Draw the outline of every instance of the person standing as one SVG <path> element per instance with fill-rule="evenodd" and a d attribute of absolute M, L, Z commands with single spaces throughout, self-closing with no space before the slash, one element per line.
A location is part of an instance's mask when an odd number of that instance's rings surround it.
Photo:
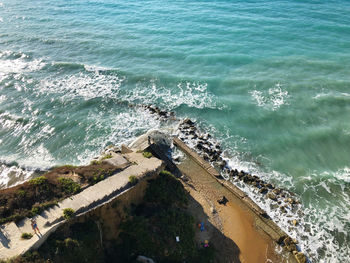
<path fill-rule="evenodd" d="M 34 229 L 35 234 L 39 235 L 37 234 L 39 233 L 41 237 L 42 235 L 37 225 L 37 223 L 35 219 L 33 217 L 31 220 L 31 224 L 33 231 Z"/>

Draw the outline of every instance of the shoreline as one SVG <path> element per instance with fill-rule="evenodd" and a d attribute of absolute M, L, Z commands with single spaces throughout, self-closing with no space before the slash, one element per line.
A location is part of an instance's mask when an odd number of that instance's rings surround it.
<path fill-rule="evenodd" d="M 235 255 L 228 253 L 227 248 L 219 248 L 219 253 L 225 255 L 226 262 L 297 262 L 292 254 L 285 250 L 278 252 L 279 246 L 257 223 L 260 219 L 258 215 L 247 205 L 246 201 L 242 200 L 232 193 L 226 185 L 220 183 L 202 167 L 191 159 L 187 154 L 178 166 L 180 170 L 185 176 L 181 178 L 185 188 L 196 201 L 202 205 L 204 211 L 210 222 L 217 228 L 239 248 Z M 224 205 L 217 202 L 223 195 L 229 201 Z M 218 239 L 214 235 L 213 240 Z"/>
<path fill-rule="evenodd" d="M 213 226 L 222 234 L 226 237 L 225 242 L 229 242 L 230 246 L 220 246 L 219 251 L 228 262 L 259 262 L 262 258 L 267 262 L 306 262 L 305 256 L 300 252 L 300 260 L 296 260 L 291 252 L 297 250 L 294 241 L 290 244 L 286 244 L 285 240 L 292 240 L 276 225 L 268 231 L 263 226 L 267 223 L 263 218 L 266 213 L 251 200 L 246 198 L 245 194 L 237 188 L 241 193 L 236 193 L 228 186 L 226 181 L 221 178 L 219 183 L 220 174 L 206 161 L 184 143 L 180 140 L 175 138 L 174 142 L 178 141 L 177 146 L 183 151 L 190 156 L 181 164 L 177 165 L 178 169 L 183 173 L 182 182 L 194 200 L 202 206 L 199 208 L 205 212 L 201 215 L 206 217 Z M 151 146 L 147 141 L 149 133 L 141 136 L 129 145 L 134 145 L 133 150 L 144 150 Z M 211 238 L 216 243 L 220 244 L 223 240 L 217 237 L 209 235 L 207 238 Z M 228 203 L 224 205 L 217 204 L 217 201 L 224 196 Z M 279 249 L 277 243 L 284 243 L 286 249 Z M 184 151 L 186 147 L 190 150 Z M 179 144 L 184 144 L 180 148 Z M 199 235 L 199 239 L 204 238 Z M 197 240 L 203 242 L 206 240 Z M 278 249 L 282 251 L 277 253 Z M 271 236 L 271 232 L 275 231 Z"/>

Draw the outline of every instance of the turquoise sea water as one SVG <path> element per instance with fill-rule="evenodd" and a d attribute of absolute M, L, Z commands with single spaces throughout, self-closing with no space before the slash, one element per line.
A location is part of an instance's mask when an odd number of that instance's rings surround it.
<path fill-rule="evenodd" d="M 68 163 L 79 164 L 87 162 L 109 143 L 120 144 L 152 128 L 161 128 L 163 124 L 143 110 L 127 104 L 154 104 L 164 109 L 175 111 L 177 117 L 189 117 L 197 120 L 202 129 L 210 132 L 221 141 L 232 164 L 255 173 L 295 193 L 302 202 L 303 214 L 294 216 L 302 223 L 297 229 L 291 229 L 287 218 L 267 209 L 283 229 L 300 241 L 300 246 L 313 262 L 350 262 L 350 10 L 350 2 L 345 0 L 331 1 L 214 1 L 115 1 L 109 0 L 35 1 L 0 0 L 0 186 L 4 187 L 9 183 L 27 178 L 35 170 Z"/>

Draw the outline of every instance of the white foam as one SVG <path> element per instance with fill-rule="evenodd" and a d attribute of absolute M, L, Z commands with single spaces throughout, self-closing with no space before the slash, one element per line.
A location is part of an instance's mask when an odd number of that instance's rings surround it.
<path fill-rule="evenodd" d="M 288 91 L 282 88 L 282 84 L 278 83 L 273 88 L 269 88 L 267 91 L 263 91 L 255 90 L 249 92 L 251 95 L 254 101 L 256 102 L 257 106 L 266 108 L 274 111 L 278 109 L 283 105 L 287 104 L 287 99 L 289 96 Z"/>
<path fill-rule="evenodd" d="M 9 51 L 2 51 L 4 52 L 0 52 L 0 76 L 3 76 L 9 73 L 17 73 L 30 72 L 39 70 L 45 66 L 45 64 L 41 59 L 37 59 L 31 60 L 29 56 L 23 53 L 16 54 L 16 53 Z"/>
<path fill-rule="evenodd" d="M 103 131 L 105 134 L 109 134 L 107 138 L 102 136 L 97 137 L 93 137 L 85 142 L 86 150 L 82 153 L 79 154 L 78 158 L 80 163 L 87 163 L 94 157 L 100 153 L 98 152 L 105 147 L 107 142 L 115 144 L 115 145 L 128 144 L 134 140 L 140 135 L 151 129 L 161 129 L 161 123 L 159 119 L 155 118 L 155 116 L 139 108 L 135 108 L 127 112 L 117 113 L 109 116 L 108 121 L 105 120 L 95 115 L 98 113 L 92 113 L 87 117 L 95 122 L 93 127 L 87 129 L 88 137 L 90 136 L 89 132 L 96 132 L 96 129 Z"/>
<path fill-rule="evenodd" d="M 3 188 L 16 185 L 28 179 L 33 173 L 33 171 L 29 171 L 25 169 L 22 169 L 16 166 L 9 166 L 2 164 L 0 164 L 0 189 Z M 9 184 L 9 183 L 11 179 L 12 184 Z"/>
<path fill-rule="evenodd" d="M 182 105 L 187 105 L 188 107 L 199 108 L 217 108 L 214 95 L 207 91 L 207 83 L 190 82 L 186 81 L 180 82 L 176 85 L 176 88 L 170 88 L 162 86 L 157 84 L 155 80 L 151 80 L 147 86 L 143 83 L 138 83 L 135 88 L 129 90 L 124 97 L 125 100 L 135 103 L 140 102 L 143 104 L 154 104 L 156 101 L 163 108 L 168 110 L 172 110 Z"/>
<path fill-rule="evenodd" d="M 38 87 L 38 91 L 41 93 L 58 93 L 62 94 L 62 100 L 72 99 L 76 97 L 81 97 L 85 99 L 90 99 L 98 97 L 113 98 L 117 99 L 119 92 L 119 88 L 124 79 L 123 77 L 114 76 L 101 74 L 98 70 L 93 72 L 94 73 L 86 74 L 82 72 L 78 73 L 78 74 L 60 77 L 58 76 L 51 76 L 41 81 Z"/>
<path fill-rule="evenodd" d="M 265 181 L 276 183 L 278 187 L 291 190 L 295 189 L 295 185 L 302 185 L 304 189 L 297 197 L 293 196 L 289 191 L 284 191 L 285 195 L 301 200 L 303 199 L 308 200 L 309 196 L 312 195 L 312 200 L 300 205 L 294 205 L 293 209 L 287 208 L 286 213 L 282 213 L 279 207 L 287 204 L 285 200 L 280 199 L 281 205 L 278 206 L 277 203 L 263 195 L 259 194 L 257 189 L 235 178 L 231 182 L 241 189 L 262 208 L 266 211 L 271 218 L 288 234 L 299 241 L 299 246 L 312 262 L 350 262 L 350 245 L 345 242 L 349 239 L 350 227 L 349 219 L 350 217 L 350 191 L 345 188 L 343 182 L 348 180 L 350 169 L 346 167 L 334 173 L 327 172 L 327 173 L 310 174 L 306 176 L 293 178 L 291 175 L 280 173 L 276 171 L 262 170 L 260 166 L 253 161 L 249 161 L 237 151 L 233 149 L 224 151 L 223 155 L 231 168 L 242 170 L 255 174 Z M 215 128 L 209 127 L 214 133 L 221 135 L 221 143 L 232 145 L 233 136 L 224 136 L 222 131 L 215 131 Z M 342 233 L 345 240 L 340 244 L 335 238 L 336 233 Z M 187 138 L 186 141 L 193 149 L 195 145 L 195 141 Z M 292 226 L 291 221 L 294 219 L 298 221 L 298 227 Z M 334 192 L 333 187 L 338 187 L 343 190 Z M 222 174 L 224 178 L 230 179 L 228 175 Z M 322 197 L 318 193 L 322 190 Z M 234 139 L 241 141 L 239 137 Z M 326 192 L 330 197 L 325 196 Z M 314 178 L 323 178 L 320 180 Z"/>

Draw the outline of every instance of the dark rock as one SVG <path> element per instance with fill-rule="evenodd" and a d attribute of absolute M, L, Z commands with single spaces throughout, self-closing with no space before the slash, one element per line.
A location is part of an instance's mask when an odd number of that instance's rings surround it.
<path fill-rule="evenodd" d="M 276 187 L 273 191 L 274 194 L 279 195 L 281 193 L 281 189 L 277 188 Z"/>
<path fill-rule="evenodd" d="M 269 184 L 266 184 L 266 187 L 270 189 L 274 189 L 275 188 L 271 183 L 267 183 Z"/>
<path fill-rule="evenodd" d="M 264 194 L 265 194 L 269 191 L 268 190 L 266 187 L 262 187 L 259 191 L 259 193 Z"/>
<path fill-rule="evenodd" d="M 306 257 L 302 252 L 294 251 L 293 252 L 293 253 L 298 263 L 306 263 L 307 261 Z"/>
<path fill-rule="evenodd" d="M 270 191 L 267 195 L 268 198 L 274 201 L 277 201 L 277 198 L 275 194 L 271 192 Z"/>
<path fill-rule="evenodd" d="M 167 117 L 167 112 L 165 111 L 159 111 L 159 115 L 163 117 Z"/>
<path fill-rule="evenodd" d="M 183 123 L 185 123 L 189 125 L 194 125 L 194 122 L 192 121 L 188 118 L 187 118 L 183 120 Z"/>
<path fill-rule="evenodd" d="M 203 149 L 203 144 L 200 142 L 198 142 L 196 146 L 196 148 L 200 150 Z"/>
<path fill-rule="evenodd" d="M 226 165 L 228 163 L 224 160 L 222 160 L 219 165 L 219 166 L 222 170 Z"/>

